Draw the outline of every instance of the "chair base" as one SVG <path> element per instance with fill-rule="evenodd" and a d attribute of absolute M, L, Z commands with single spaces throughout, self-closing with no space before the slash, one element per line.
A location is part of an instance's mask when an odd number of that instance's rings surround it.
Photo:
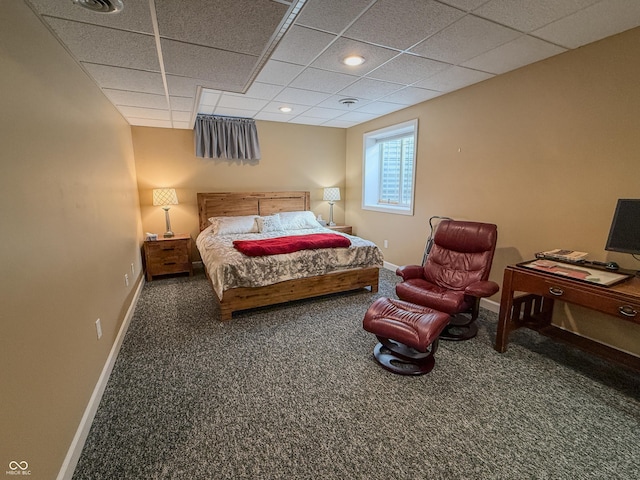
<path fill-rule="evenodd" d="M 390 372 L 402 375 L 411 375 L 415 376 L 429 373 L 433 368 L 435 364 L 434 354 L 437 349 L 437 339 L 430 345 L 427 352 L 421 352 L 401 343 L 385 338 L 378 336 L 379 342 L 374 349 L 374 357 L 381 366 Z"/>
<path fill-rule="evenodd" d="M 450 321 L 439 336 L 440 339 L 448 341 L 461 341 L 468 340 L 475 337 L 478 332 L 478 327 L 474 318 L 469 319 L 462 315 L 455 315 L 457 316 L 452 316 Z"/>

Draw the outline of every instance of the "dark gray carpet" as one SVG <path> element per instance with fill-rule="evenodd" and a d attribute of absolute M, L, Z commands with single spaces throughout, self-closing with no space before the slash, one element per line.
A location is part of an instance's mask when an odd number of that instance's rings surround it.
<path fill-rule="evenodd" d="M 378 296 L 394 296 L 395 274 L 382 270 L 379 294 L 357 292 L 240 313 L 228 324 L 216 320 L 217 309 L 210 286 L 201 272 L 192 278 L 176 278 L 153 281 L 145 286 L 73 478 L 82 479 L 589 479 L 637 478 L 640 471 L 640 375 L 525 331 L 516 332 L 505 355 L 492 350 L 497 316 L 484 310 L 478 337 L 465 343 L 441 342 L 431 374 L 414 378 L 394 375 L 380 368 L 371 357 L 376 337 L 362 330 L 362 318 L 368 306 Z"/>

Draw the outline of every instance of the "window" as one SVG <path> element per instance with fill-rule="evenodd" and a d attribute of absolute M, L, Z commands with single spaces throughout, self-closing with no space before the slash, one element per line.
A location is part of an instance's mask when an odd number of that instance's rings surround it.
<path fill-rule="evenodd" d="M 407 122 L 364 134 L 363 185 L 363 209 L 409 215 L 413 215 L 413 206 L 415 179 L 415 165 L 417 138 L 417 119 Z"/>

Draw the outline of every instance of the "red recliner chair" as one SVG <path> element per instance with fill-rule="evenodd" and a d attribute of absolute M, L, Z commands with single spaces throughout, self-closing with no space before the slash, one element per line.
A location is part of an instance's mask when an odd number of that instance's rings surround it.
<path fill-rule="evenodd" d="M 499 289 L 498 284 L 488 280 L 497 240 L 497 225 L 465 221 L 445 220 L 439 223 L 424 265 L 411 265 L 399 267 L 396 272 L 403 280 L 396 287 L 396 293 L 399 299 L 449 314 L 452 318 L 440 335 L 441 340 L 466 340 L 474 337 L 477 333 L 477 326 L 475 322 L 478 316 L 480 299 L 497 293 Z"/>

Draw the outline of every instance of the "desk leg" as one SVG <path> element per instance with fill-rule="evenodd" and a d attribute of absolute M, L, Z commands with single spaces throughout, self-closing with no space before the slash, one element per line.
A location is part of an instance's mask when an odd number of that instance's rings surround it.
<path fill-rule="evenodd" d="M 498 352 L 503 353 L 507 350 L 508 338 L 509 333 L 512 328 L 513 295 L 514 293 L 512 289 L 512 278 L 513 272 L 507 268 L 504 273 L 500 308 L 498 322 L 495 348 Z"/>

